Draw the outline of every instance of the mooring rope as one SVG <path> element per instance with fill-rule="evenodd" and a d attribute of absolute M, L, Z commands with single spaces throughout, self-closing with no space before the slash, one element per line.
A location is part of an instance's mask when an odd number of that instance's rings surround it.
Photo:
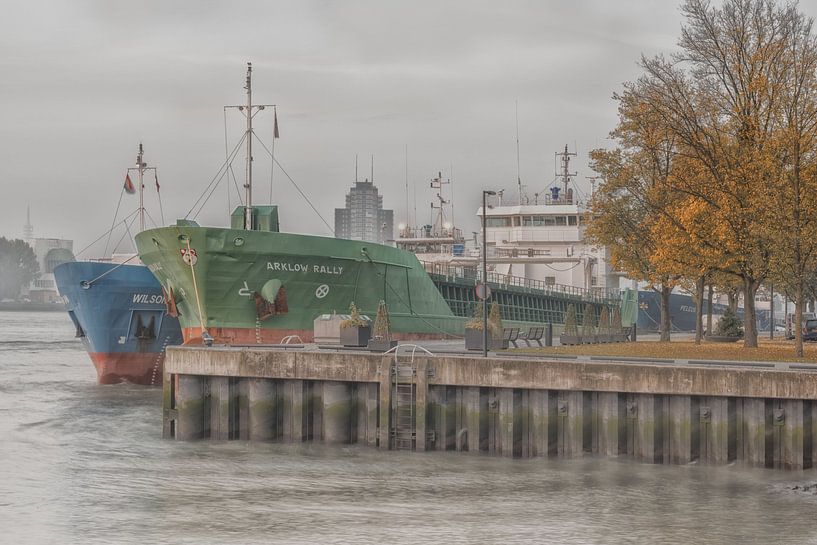
<path fill-rule="evenodd" d="M 202 335 L 206 332 L 206 329 L 201 308 L 200 300 L 194 268 L 193 261 L 193 256 L 190 244 L 189 235 L 186 239 L 186 243 L 188 251 L 188 258 L 191 270 L 191 273 L 197 305 L 200 324 Z"/>
<path fill-rule="evenodd" d="M 102 274 L 95 278 L 89 281 L 85 281 L 80 284 L 85 287 L 89 287 L 102 278 L 111 273 L 115 270 L 124 265 L 136 257 L 138 257 L 138 254 L 135 254 L 123 262 L 118 264 Z"/>

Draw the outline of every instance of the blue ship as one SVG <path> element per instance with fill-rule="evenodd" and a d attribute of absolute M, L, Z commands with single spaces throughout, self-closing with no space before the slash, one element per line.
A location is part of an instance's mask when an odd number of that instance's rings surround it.
<path fill-rule="evenodd" d="M 671 325 L 671 331 L 684 332 L 694 332 L 696 327 L 696 304 L 690 295 L 678 293 L 670 293 L 669 310 Z M 660 331 L 660 294 L 652 290 L 639 290 L 638 295 L 638 310 L 637 327 L 639 331 Z M 758 330 L 767 330 L 770 326 L 770 311 L 757 309 L 756 311 Z M 713 314 L 717 317 L 713 320 L 717 322 L 718 317 L 723 314 L 728 306 L 713 302 Z M 704 320 L 706 320 L 707 301 L 704 301 Z M 737 315 L 742 318 L 744 309 L 738 308 Z"/>
<path fill-rule="evenodd" d="M 59 292 L 65 302 L 68 313 L 96 368 L 99 383 L 110 384 L 125 381 L 138 384 L 155 385 L 161 384 L 165 349 L 168 345 L 182 344 L 181 328 L 177 319 L 169 315 L 160 284 L 146 266 L 105 262 L 76 261 L 61 264 L 53 270 Z"/>

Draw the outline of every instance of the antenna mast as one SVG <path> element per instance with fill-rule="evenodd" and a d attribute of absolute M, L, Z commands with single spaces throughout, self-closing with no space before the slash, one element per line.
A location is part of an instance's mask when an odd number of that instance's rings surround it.
<path fill-rule="evenodd" d="M 438 209 L 437 219 L 433 220 L 435 231 L 440 235 L 445 229 L 445 215 L 444 206 L 450 203 L 442 197 L 443 189 L 443 185 L 450 184 L 450 180 L 443 180 L 441 173 L 440 171 L 437 177 L 431 180 L 430 187 L 438 191 L 436 196 L 440 204 L 436 205 L 432 202 L 431 204 L 432 214 L 434 209 Z"/>
<path fill-rule="evenodd" d="M 518 100 L 515 101 L 516 107 L 516 141 L 517 163 L 517 172 L 518 194 L 518 202 L 521 207 L 522 203 L 522 186 L 520 172 L 520 156 L 519 133 L 518 108 Z"/>
<path fill-rule="evenodd" d="M 561 164 L 561 172 L 556 173 L 557 176 L 561 176 L 564 189 L 565 198 L 567 198 L 569 184 L 571 177 L 578 175 L 574 171 L 572 174 L 569 170 L 570 157 L 575 157 L 578 153 L 569 153 L 567 143 L 562 153 L 556 152 L 555 154 L 557 159 Z"/>

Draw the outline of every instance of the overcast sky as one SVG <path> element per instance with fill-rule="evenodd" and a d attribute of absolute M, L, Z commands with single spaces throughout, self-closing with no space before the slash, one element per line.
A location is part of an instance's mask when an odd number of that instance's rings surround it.
<path fill-rule="evenodd" d="M 385 207 L 395 209 L 395 225 L 413 214 L 415 186 L 419 222 L 427 222 L 432 194 L 427 183 L 439 170 L 448 178 L 453 164 L 456 220 L 468 231 L 476 227 L 475 212 L 482 188 L 516 190 L 515 103 L 518 99 L 522 179 L 531 194 L 550 186 L 554 176 L 554 153 L 566 144 L 580 155 L 575 165 L 584 184 L 589 149 L 609 145 L 607 135 L 616 123 L 616 106 L 610 96 L 638 74 L 638 56 L 674 50 L 682 20 L 676 3 L 668 1 L 404 2 L 270 2 L 142 0 L 138 2 L 103 0 L 30 0 L 5 3 L 0 18 L 0 185 L 0 235 L 20 236 L 29 203 L 36 236 L 72 238 L 78 250 L 109 227 L 127 168 L 134 163 L 137 143 L 144 142 L 147 161 L 158 168 L 166 222 L 184 216 L 223 162 L 225 151 L 223 106 L 244 102 L 245 62 L 253 62 L 255 102 L 277 104 L 280 130 L 275 156 L 330 223 L 354 179 L 355 154 L 359 154 L 361 179 L 369 175 L 370 157 L 374 155 L 375 182 L 383 193 Z M 274 201 L 279 205 L 283 230 L 327 235 L 328 230 L 280 172 L 275 173 Z M 223 182 L 197 220 L 211 226 L 227 223 L 227 191 Z M 255 152 L 256 203 L 268 201 L 270 162 L 261 150 Z M 263 112 L 256 117 L 256 132 L 269 145 L 273 116 Z M 241 120 L 235 112 L 229 117 L 228 138 L 233 145 L 240 136 Z M 152 183 L 147 184 L 149 212 L 159 220 Z M 121 210 L 135 210 L 138 198 L 125 195 Z M 411 197 L 406 203 L 406 146 Z M 800 4 L 806 14 L 815 15 L 814 2 Z M 239 158 L 235 173 L 244 178 Z"/>

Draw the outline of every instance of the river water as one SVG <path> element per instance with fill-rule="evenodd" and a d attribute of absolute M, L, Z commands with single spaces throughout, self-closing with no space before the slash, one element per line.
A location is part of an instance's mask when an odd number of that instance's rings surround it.
<path fill-rule="evenodd" d="M 737 467 L 640 465 L 623 459 L 513 460 L 443 453 L 410 454 L 354 447 L 213 442 L 185 443 L 161 440 L 161 390 L 127 385 L 97 386 L 94 371 L 66 315 L 59 313 L 0 313 L 0 543 L 437 543 L 817 543 L 817 493 L 793 489 L 817 482 L 817 470 L 793 473 Z"/>

